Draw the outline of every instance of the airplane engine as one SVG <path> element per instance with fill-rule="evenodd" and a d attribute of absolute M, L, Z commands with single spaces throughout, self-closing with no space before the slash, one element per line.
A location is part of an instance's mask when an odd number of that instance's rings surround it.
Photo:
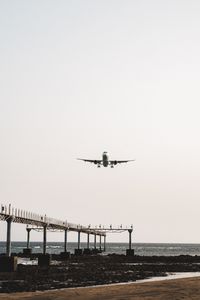
<path fill-rule="evenodd" d="M 116 159 L 113 163 L 115 166 L 117 163 Z"/>
<path fill-rule="evenodd" d="M 94 164 L 97 164 L 97 161 L 95 159 Z"/>

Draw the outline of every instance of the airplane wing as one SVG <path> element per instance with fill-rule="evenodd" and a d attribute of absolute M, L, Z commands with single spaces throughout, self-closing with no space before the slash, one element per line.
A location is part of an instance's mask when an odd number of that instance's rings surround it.
<path fill-rule="evenodd" d="M 92 163 L 97 164 L 101 164 L 102 162 L 102 160 L 93 160 L 87 159 L 77 158 L 78 160 L 82 160 L 83 161 Z"/>
<path fill-rule="evenodd" d="M 134 160 L 111 160 L 109 161 L 111 165 L 115 165 L 119 163 L 126 163 L 132 161 L 136 161 Z"/>

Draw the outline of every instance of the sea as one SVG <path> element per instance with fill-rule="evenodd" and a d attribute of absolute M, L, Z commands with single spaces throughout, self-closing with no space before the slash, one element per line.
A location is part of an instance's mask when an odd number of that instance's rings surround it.
<path fill-rule="evenodd" d="M 132 247 L 134 250 L 136 255 L 151 256 L 155 255 L 158 256 L 166 256 L 187 255 L 192 255 L 190 256 L 200 255 L 200 244 L 193 244 L 171 243 L 133 243 Z M 125 254 L 128 247 L 128 243 L 106 243 L 106 249 L 105 254 Z M 64 251 L 64 244 L 61 242 L 47 242 L 47 253 L 52 254 L 58 254 Z M 22 253 L 24 248 L 26 248 L 26 242 L 18 241 L 20 242 L 13 241 L 11 245 L 11 249 L 12 253 Z M 31 242 L 30 245 L 33 253 L 42 253 L 43 249 L 43 242 Z M 77 243 L 69 242 L 67 245 L 67 251 L 74 253 L 74 249 L 77 248 Z M 6 253 L 6 242 L 0 242 L 0 253 Z M 87 248 L 86 243 L 81 243 L 81 248 Z M 93 246 L 91 242 L 91 247 Z"/>

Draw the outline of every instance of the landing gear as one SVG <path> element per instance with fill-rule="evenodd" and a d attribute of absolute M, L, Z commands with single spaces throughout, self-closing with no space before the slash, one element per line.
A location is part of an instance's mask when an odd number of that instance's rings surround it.
<path fill-rule="evenodd" d="M 100 165 L 96 166 L 99 168 L 100 168 Z"/>
<path fill-rule="evenodd" d="M 111 164 L 111 168 L 114 168 L 113 164 L 112 166 Z"/>

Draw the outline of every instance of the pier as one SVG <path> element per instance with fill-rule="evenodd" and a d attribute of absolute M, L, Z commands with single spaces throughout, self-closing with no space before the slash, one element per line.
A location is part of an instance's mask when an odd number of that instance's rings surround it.
<path fill-rule="evenodd" d="M 64 235 L 63 243 L 64 245 L 64 251 L 60 254 L 64 258 L 69 258 L 70 254 L 67 250 L 67 236 L 69 231 L 77 232 L 77 247 L 74 251 L 74 255 L 91 254 L 95 254 L 106 250 L 106 233 L 120 232 L 119 233 L 126 231 L 129 233 L 129 247 L 126 252 L 127 255 L 134 255 L 134 251 L 132 248 L 131 234 L 132 236 L 133 226 L 126 228 L 128 227 L 123 228 L 122 225 L 118 227 L 113 227 L 111 224 L 110 227 L 99 226 L 91 227 L 91 225 L 85 226 L 64 221 L 48 217 L 45 215 L 41 215 L 30 212 L 12 207 L 11 204 L 7 205 L 1 204 L 0 209 L 0 221 L 7 221 L 7 227 L 6 250 L 5 257 L 1 256 L 0 259 L 0 271 L 1 269 L 1 264 L 4 265 L 3 261 L 10 261 L 14 269 L 16 264 L 16 259 L 13 260 L 11 257 L 11 227 L 13 223 L 18 223 L 22 224 L 27 225 L 26 229 L 27 233 L 27 248 L 23 249 L 24 254 L 29 255 L 31 254 L 32 250 L 30 247 L 30 236 L 32 230 L 43 232 L 43 254 L 38 260 L 38 264 L 50 264 L 50 255 L 46 252 L 47 240 L 47 231 L 63 231 Z M 81 234 L 87 234 L 87 248 L 81 250 Z M 92 250 L 90 247 L 90 235 L 94 235 L 94 247 Z M 99 249 L 97 249 L 97 238 L 99 238 Z M 102 238 L 104 238 L 103 244 L 102 248 Z"/>

